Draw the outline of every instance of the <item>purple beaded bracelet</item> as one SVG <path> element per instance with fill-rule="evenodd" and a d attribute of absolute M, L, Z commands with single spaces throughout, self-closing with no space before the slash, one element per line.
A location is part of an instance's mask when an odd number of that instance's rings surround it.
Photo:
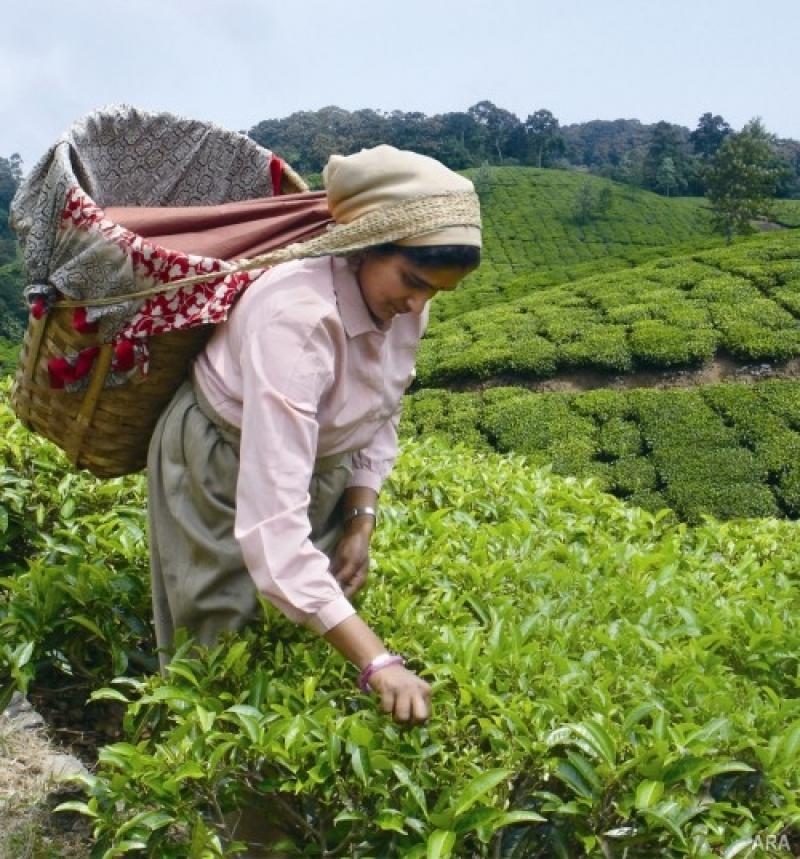
<path fill-rule="evenodd" d="M 376 657 L 364 668 L 359 676 L 357 683 L 359 688 L 362 692 L 369 693 L 372 691 L 369 681 L 376 672 L 386 667 L 399 664 L 405 666 L 405 659 L 398 654 L 384 653 Z"/>

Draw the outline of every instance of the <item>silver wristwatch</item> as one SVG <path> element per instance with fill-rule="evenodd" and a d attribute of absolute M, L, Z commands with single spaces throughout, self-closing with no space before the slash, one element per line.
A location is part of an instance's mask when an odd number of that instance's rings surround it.
<path fill-rule="evenodd" d="M 356 507 L 345 509 L 343 516 L 343 525 L 348 523 L 354 518 L 366 515 L 372 516 L 375 521 L 377 521 L 377 512 L 375 508 L 368 506 L 361 507 Z"/>

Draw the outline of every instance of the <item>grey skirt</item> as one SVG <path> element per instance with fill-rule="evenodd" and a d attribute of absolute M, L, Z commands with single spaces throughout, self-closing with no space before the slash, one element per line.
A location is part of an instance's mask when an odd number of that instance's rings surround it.
<path fill-rule="evenodd" d="M 154 623 L 162 666 L 167 662 L 177 628 L 186 628 L 201 644 L 212 645 L 223 630 L 238 630 L 262 617 L 257 592 L 234 535 L 236 485 L 239 468 L 239 429 L 221 419 L 210 407 L 200 391 L 188 381 L 183 384 L 160 417 L 150 443 L 147 468 L 149 499 L 148 508 Z M 310 487 L 309 520 L 313 545 L 331 557 L 342 532 L 341 499 L 353 469 L 351 452 L 316 460 Z"/>

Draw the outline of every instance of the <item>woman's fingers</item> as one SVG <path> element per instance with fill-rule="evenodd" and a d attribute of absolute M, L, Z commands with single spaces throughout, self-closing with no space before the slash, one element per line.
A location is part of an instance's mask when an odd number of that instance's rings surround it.
<path fill-rule="evenodd" d="M 412 672 L 400 666 L 391 666 L 378 670 L 370 679 L 370 684 L 381 696 L 381 707 L 384 712 L 391 713 L 395 721 L 401 724 L 420 724 L 430 717 L 430 686 Z"/>
<path fill-rule="evenodd" d="M 429 700 L 421 694 L 414 697 L 412 708 L 412 716 L 415 723 L 420 724 L 424 722 L 429 718 L 430 712 Z"/>
<path fill-rule="evenodd" d="M 412 696 L 405 690 L 401 694 L 396 697 L 393 713 L 393 717 L 396 722 L 401 723 L 406 723 L 410 720 L 411 716 Z"/>
<path fill-rule="evenodd" d="M 340 580 L 345 596 L 350 597 L 359 591 L 363 587 L 366 582 L 368 573 L 368 565 L 364 564 L 353 572 L 351 576 L 345 581 Z"/>
<path fill-rule="evenodd" d="M 369 561 L 368 542 L 360 535 L 349 536 L 345 535 L 339 542 L 330 570 L 348 598 L 357 592 L 366 582 Z"/>
<path fill-rule="evenodd" d="M 384 689 L 380 692 L 381 700 L 381 708 L 383 712 L 389 714 L 394 712 L 396 701 L 396 696 L 394 690 L 390 687 Z"/>
<path fill-rule="evenodd" d="M 355 559 L 350 559 L 338 558 L 336 563 L 331 569 L 337 582 L 343 587 L 350 581 L 357 572 L 359 567 L 359 562 Z"/>
<path fill-rule="evenodd" d="M 396 696 L 393 715 L 395 721 L 402 724 L 422 724 L 429 718 L 430 712 L 429 704 L 425 695 L 421 692 L 410 692 Z"/>

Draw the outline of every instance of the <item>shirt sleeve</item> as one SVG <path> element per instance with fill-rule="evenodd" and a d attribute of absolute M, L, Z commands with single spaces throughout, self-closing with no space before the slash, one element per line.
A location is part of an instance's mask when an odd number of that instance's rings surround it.
<path fill-rule="evenodd" d="M 356 612 L 329 571 L 328 557 L 312 545 L 308 515 L 309 487 L 316 455 L 318 432 L 317 405 L 333 377 L 333 343 L 324 321 L 304 320 L 301 312 L 269 320 L 269 337 L 254 327 L 243 339 L 241 347 L 242 397 L 243 404 L 239 478 L 237 484 L 235 531 L 247 567 L 259 591 L 292 621 L 307 624 L 321 635 Z"/>
<path fill-rule="evenodd" d="M 398 453 L 398 429 L 402 408 L 402 400 L 393 414 L 378 430 L 368 445 L 353 454 L 353 471 L 347 487 L 357 486 L 370 488 L 379 492 L 386 477 L 390 474 Z"/>

